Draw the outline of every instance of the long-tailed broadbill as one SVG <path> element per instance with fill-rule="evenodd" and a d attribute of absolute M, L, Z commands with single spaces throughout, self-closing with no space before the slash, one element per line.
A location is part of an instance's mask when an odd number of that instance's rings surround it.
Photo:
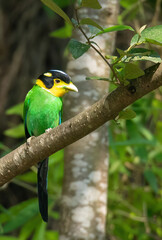
<path fill-rule="evenodd" d="M 62 100 L 62 96 L 69 91 L 79 92 L 78 91 L 77 87 L 71 82 L 71 78 L 64 72 L 59 70 L 50 70 L 45 73 L 39 76 L 36 83 L 33 87 L 28 93 L 25 99 L 24 106 L 24 121 L 26 138 L 33 136 L 38 136 L 44 133 L 47 129 L 54 128 L 60 124 L 62 120 L 62 109 L 63 105 Z M 39 207 L 42 218 L 46 223 L 48 220 L 48 201 L 47 184 L 48 162 L 48 158 L 47 158 L 38 163 L 38 171 L 37 175 L 38 183 L 38 191 Z"/>

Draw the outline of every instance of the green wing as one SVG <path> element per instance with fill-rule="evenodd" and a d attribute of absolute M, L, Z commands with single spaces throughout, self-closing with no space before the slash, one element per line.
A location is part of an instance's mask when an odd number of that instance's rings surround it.
<path fill-rule="evenodd" d="M 28 93 L 24 102 L 24 106 L 23 115 L 24 122 L 25 134 L 26 138 L 29 138 L 30 136 L 30 135 L 27 128 L 27 115 L 29 107 L 30 101 L 30 96 L 29 95 L 31 94 Z"/>

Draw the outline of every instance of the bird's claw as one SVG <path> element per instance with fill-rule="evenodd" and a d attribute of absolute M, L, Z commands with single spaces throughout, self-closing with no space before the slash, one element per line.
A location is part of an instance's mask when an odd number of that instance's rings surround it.
<path fill-rule="evenodd" d="M 31 142 L 35 137 L 36 136 L 30 136 L 32 137 L 28 138 L 26 142 L 27 146 L 28 147 L 29 147 Z"/>
<path fill-rule="evenodd" d="M 45 132 L 49 132 L 53 129 L 51 128 L 49 128 L 45 130 Z"/>

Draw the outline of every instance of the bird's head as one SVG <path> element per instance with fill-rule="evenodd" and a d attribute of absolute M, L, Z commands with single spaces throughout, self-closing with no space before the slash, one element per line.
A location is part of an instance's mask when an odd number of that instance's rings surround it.
<path fill-rule="evenodd" d="M 49 70 L 49 71 L 39 76 L 39 77 L 36 81 L 36 85 L 37 85 L 44 89 L 52 94 L 57 97 L 61 97 L 66 93 L 69 91 L 79 92 L 76 86 L 71 82 L 71 78 L 64 72 L 59 70 Z"/>

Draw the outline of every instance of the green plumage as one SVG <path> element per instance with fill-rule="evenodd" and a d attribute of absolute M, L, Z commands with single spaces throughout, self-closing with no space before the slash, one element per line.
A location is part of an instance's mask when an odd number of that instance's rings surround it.
<path fill-rule="evenodd" d="M 45 132 L 45 130 L 49 128 L 53 128 L 59 125 L 60 122 L 60 118 L 62 110 L 62 99 L 53 95 L 46 90 L 36 85 L 35 85 L 28 93 L 25 100 L 24 107 L 24 118 L 25 126 L 30 136 L 35 135 L 33 136 L 37 136 Z"/>
<path fill-rule="evenodd" d="M 53 128 L 61 124 L 62 108 L 62 97 L 66 92 L 70 91 L 79 92 L 75 85 L 71 82 L 70 77 L 65 73 L 59 70 L 49 70 L 49 71 L 39 76 L 34 87 L 29 91 L 26 97 L 24 104 L 24 121 L 26 138 L 29 138 L 31 136 L 38 136 L 44 133 L 46 129 Z M 37 175 L 38 185 L 38 191 L 39 207 L 42 218 L 46 223 L 48 220 L 48 196 L 47 187 L 48 165 L 48 158 L 47 158 L 38 163 L 38 171 Z"/>
<path fill-rule="evenodd" d="M 37 136 L 44 133 L 46 129 L 53 128 L 57 126 L 61 123 L 62 105 L 62 100 L 60 97 L 56 97 L 46 90 L 37 85 L 35 85 L 28 93 L 25 100 L 24 105 L 24 116 L 25 130 L 26 136 L 27 138 L 31 136 Z M 48 199 L 47 186 L 48 164 L 48 158 L 47 158 L 42 161 L 43 162 L 38 163 L 38 172 L 37 176 L 38 182 L 38 190 L 39 206 L 40 212 L 44 221 L 47 222 L 48 220 Z"/>

